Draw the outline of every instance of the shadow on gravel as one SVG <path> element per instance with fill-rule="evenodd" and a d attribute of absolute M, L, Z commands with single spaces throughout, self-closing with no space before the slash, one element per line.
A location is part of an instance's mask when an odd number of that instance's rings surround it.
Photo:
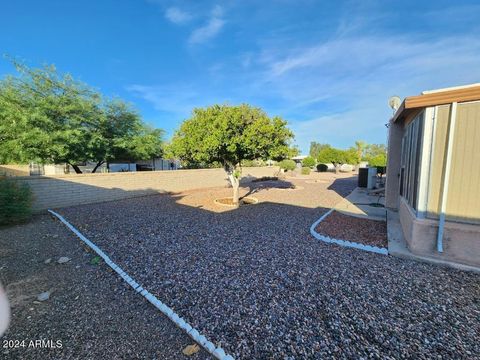
<path fill-rule="evenodd" d="M 257 205 L 219 212 L 203 204 L 219 194 L 228 194 L 230 189 L 211 190 L 205 189 L 189 193 L 152 196 L 66 208 L 58 211 L 101 248 L 131 276 L 168 305 L 211 340 L 239 359 L 288 358 L 315 358 L 400 357 L 459 357 L 463 354 L 480 354 L 480 345 L 473 340 L 480 331 L 478 319 L 470 314 L 478 314 L 480 290 L 477 275 L 330 245 L 314 240 L 309 233 L 309 226 L 327 210 L 325 199 L 331 197 L 345 196 L 356 187 L 356 178 L 337 178 L 331 185 L 305 185 L 305 191 L 273 191 Z M 301 196 L 303 201 L 291 205 L 281 201 Z M 248 183 L 246 192 L 254 191 L 256 186 Z M 449 341 L 439 341 L 446 336 Z"/>

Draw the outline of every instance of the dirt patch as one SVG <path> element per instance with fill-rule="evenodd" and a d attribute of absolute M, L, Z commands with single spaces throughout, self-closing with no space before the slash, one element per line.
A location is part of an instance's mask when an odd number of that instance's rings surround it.
<path fill-rule="evenodd" d="M 309 184 L 322 183 L 327 183 L 330 181 L 322 179 L 317 179 L 315 180 L 306 180 L 305 182 Z"/>
<path fill-rule="evenodd" d="M 194 342 L 170 321 L 126 284 L 102 262 L 94 261 L 95 255 L 85 249 L 81 243 L 64 225 L 47 215 L 34 217 L 30 223 L 0 229 L 0 248 L 4 250 L 0 259 L 0 280 L 7 292 L 11 309 L 11 324 L 1 340 L 14 342 L 25 340 L 27 345 L 31 341 L 42 339 L 61 342 L 62 346 L 54 348 L 22 347 L 0 349 L 0 358 L 22 359 L 141 358 L 172 359 L 184 358 L 181 350 Z M 192 356 L 193 360 L 211 358 L 202 350 Z M 46 301 L 37 301 L 37 295 L 47 291 L 51 293 Z M 72 259 L 62 265 L 56 261 L 64 255 Z"/>
<path fill-rule="evenodd" d="M 328 216 L 316 227 L 315 231 L 320 234 L 325 235 L 332 238 L 351 241 L 363 244 L 386 248 L 388 247 L 386 222 L 355 217 L 347 215 L 334 211 Z"/>
<path fill-rule="evenodd" d="M 228 206 L 232 207 L 235 206 L 233 202 L 233 198 L 229 197 L 227 197 L 223 198 L 215 199 L 214 202 L 219 205 Z M 253 197 L 245 197 L 239 200 L 239 202 L 240 206 L 257 204 L 259 200 Z"/>
<path fill-rule="evenodd" d="M 39 293 L 45 291 L 44 289 L 45 279 L 42 279 L 35 276 L 11 283 L 7 285 L 5 290 L 9 300 L 11 308 L 20 307 L 33 301 Z"/>

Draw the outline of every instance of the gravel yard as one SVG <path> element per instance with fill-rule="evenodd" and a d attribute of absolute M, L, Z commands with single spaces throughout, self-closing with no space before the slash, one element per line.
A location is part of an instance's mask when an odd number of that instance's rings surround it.
<path fill-rule="evenodd" d="M 387 248 L 388 247 L 386 222 L 360 218 L 343 214 L 339 212 L 334 211 L 323 220 L 314 230 L 318 233 L 332 238 L 350 241 L 383 248 Z"/>
<path fill-rule="evenodd" d="M 298 189 L 279 189 L 255 184 L 242 189 L 243 194 L 256 197 L 260 203 L 235 210 L 213 204 L 214 199 L 230 195 L 230 190 L 223 188 L 186 192 L 182 194 L 151 196 L 107 203 L 73 207 L 58 211 L 112 257 L 112 259 L 139 282 L 215 343 L 238 359 L 347 358 L 475 358 L 480 356 L 480 288 L 478 275 L 327 244 L 314 239 L 309 233 L 310 225 L 356 186 L 356 178 L 337 178 L 332 174 L 314 174 L 326 182 L 314 182 L 303 179 L 289 179 Z M 129 321 L 129 326 L 136 326 L 134 321 Z"/>
<path fill-rule="evenodd" d="M 0 281 L 7 291 L 12 311 L 10 327 L 2 338 L 1 359 L 96 359 L 111 358 L 188 359 L 181 353 L 184 347 L 193 343 L 191 339 L 141 297 L 136 294 L 114 273 L 103 263 L 95 264 L 94 256 L 85 250 L 78 239 L 64 225 L 47 215 L 36 216 L 29 224 L 0 229 Z M 28 348 L 30 340 L 60 340 L 62 347 L 53 349 Z M 27 347 L 5 348 L 5 341 L 17 341 L 19 345 L 23 339 Z M 51 291 L 50 298 L 43 302 L 37 301 L 37 295 L 46 291 Z M 196 360 L 211 358 L 203 350 L 190 358 Z M 61 257 L 69 257 L 71 261 L 61 264 L 56 262 Z M 50 258 L 50 263 L 44 263 Z"/>

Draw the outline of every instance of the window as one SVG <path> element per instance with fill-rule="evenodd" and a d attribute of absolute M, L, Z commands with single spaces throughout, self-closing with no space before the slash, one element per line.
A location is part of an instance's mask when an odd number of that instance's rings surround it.
<path fill-rule="evenodd" d="M 400 195 L 404 197 L 413 209 L 417 210 L 418 187 L 419 183 L 419 170 L 421 159 L 421 153 L 423 134 L 424 116 L 424 112 L 421 112 L 406 126 L 404 135 L 402 141 L 401 165 L 400 178 Z"/>

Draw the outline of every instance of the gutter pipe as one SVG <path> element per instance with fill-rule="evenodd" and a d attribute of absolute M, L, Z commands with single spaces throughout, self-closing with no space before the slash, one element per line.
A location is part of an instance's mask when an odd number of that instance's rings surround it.
<path fill-rule="evenodd" d="M 453 102 L 451 105 L 450 118 L 448 129 L 448 135 L 447 150 L 445 162 L 445 171 L 443 175 L 443 186 L 441 194 L 440 204 L 439 227 L 437 237 L 437 251 L 441 253 L 444 251 L 443 244 L 443 240 L 446 212 L 447 199 L 448 197 L 449 183 L 451 171 L 452 154 L 456 121 L 457 107 L 457 102 Z"/>

